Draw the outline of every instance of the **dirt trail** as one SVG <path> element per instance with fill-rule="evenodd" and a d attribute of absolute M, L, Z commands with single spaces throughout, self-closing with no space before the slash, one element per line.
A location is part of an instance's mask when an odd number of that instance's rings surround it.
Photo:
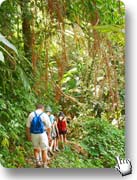
<path fill-rule="evenodd" d="M 77 143 L 70 141 L 68 141 L 67 144 L 67 146 L 71 147 L 71 149 L 75 152 L 76 152 L 85 156 L 88 156 L 88 153 Z M 27 159 L 26 160 L 27 165 L 28 164 L 30 168 L 36 168 L 35 160 L 33 156 L 31 157 Z M 47 164 L 50 169 L 50 165 L 52 161 L 53 161 L 56 156 L 60 155 L 60 152 L 54 152 L 52 156 L 50 156 L 50 161 L 49 159 Z"/>
<path fill-rule="evenodd" d="M 32 157 L 26 159 L 26 163 L 27 163 L 29 168 L 37 168 L 36 165 L 34 156 L 32 154 Z M 51 164 L 52 160 L 54 160 L 55 156 L 56 156 L 60 153 L 58 152 L 54 152 L 52 156 L 50 156 L 50 160 L 47 161 L 48 168 L 49 166 L 50 168 L 50 162 Z M 41 166 L 40 168 L 42 168 Z"/>

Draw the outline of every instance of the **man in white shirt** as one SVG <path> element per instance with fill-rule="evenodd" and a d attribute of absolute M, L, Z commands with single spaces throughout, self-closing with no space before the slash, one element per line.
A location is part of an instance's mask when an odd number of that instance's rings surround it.
<path fill-rule="evenodd" d="M 36 106 L 36 111 L 30 113 L 26 124 L 26 129 L 27 139 L 32 142 L 34 149 L 34 154 L 36 161 L 37 168 L 38 167 L 42 166 L 41 165 L 39 161 L 39 157 L 40 149 L 42 152 L 42 157 L 43 165 L 46 169 L 47 165 L 47 151 L 49 147 L 49 142 L 51 139 L 51 123 L 49 117 L 45 112 L 44 114 L 44 105 L 40 104 Z M 43 122 L 44 128 L 42 132 L 38 133 L 31 132 L 32 122 L 35 116 L 39 116 L 42 122 Z"/>

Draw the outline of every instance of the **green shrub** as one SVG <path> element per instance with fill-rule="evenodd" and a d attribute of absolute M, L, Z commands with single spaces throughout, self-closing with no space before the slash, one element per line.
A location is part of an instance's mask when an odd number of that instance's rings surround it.
<path fill-rule="evenodd" d="M 58 154 L 56 158 L 54 158 L 50 165 L 50 167 L 55 168 L 92 168 L 97 167 L 93 164 L 95 163 L 90 159 L 86 159 L 85 156 L 84 156 L 73 150 L 72 151 L 72 147 L 69 145 L 67 145 L 64 151 L 62 151 Z"/>
<path fill-rule="evenodd" d="M 76 120 L 69 125 L 70 131 L 68 135 L 69 140 L 74 142 L 74 144 L 79 144 L 79 148 L 80 147 L 85 150 L 86 153 L 78 153 L 76 149 L 74 148 L 73 143 L 71 144 L 67 144 L 65 151 L 61 152 L 57 155 L 56 159 L 52 160 L 51 167 L 56 168 L 54 167 L 61 168 L 61 167 L 68 168 L 112 168 L 116 165 L 116 161 L 115 157 L 119 154 L 121 158 L 124 158 L 125 154 L 125 141 L 124 130 L 119 129 L 111 125 L 108 121 L 98 118 L 94 119 L 90 117 L 81 117 Z"/>
<path fill-rule="evenodd" d="M 85 150 L 89 153 L 89 158 L 93 159 L 96 166 L 97 165 L 99 167 L 105 167 L 107 168 L 114 167 L 116 163 L 116 159 L 115 158 L 118 154 L 119 156 L 124 158 L 125 154 L 125 141 L 124 130 L 121 130 L 111 125 L 108 121 L 100 119 L 87 119 L 84 126 L 83 127 L 87 132 L 86 136 L 83 139 L 81 143 L 81 144 Z"/>

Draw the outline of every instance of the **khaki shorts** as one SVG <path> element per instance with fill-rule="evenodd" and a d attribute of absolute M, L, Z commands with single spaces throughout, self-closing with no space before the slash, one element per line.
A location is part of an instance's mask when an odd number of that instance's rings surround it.
<path fill-rule="evenodd" d="M 45 132 L 41 134 L 31 134 L 32 142 L 34 149 L 39 149 L 40 148 L 42 150 L 47 150 L 49 147 L 48 138 L 46 132 Z"/>

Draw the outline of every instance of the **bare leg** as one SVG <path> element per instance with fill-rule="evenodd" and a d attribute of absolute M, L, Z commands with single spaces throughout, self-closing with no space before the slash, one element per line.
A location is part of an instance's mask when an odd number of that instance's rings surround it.
<path fill-rule="evenodd" d="M 62 148 L 64 148 L 63 137 L 62 133 L 60 136 L 60 140 L 61 142 Z"/>
<path fill-rule="evenodd" d="M 34 156 L 37 161 L 39 158 L 40 149 L 34 149 Z"/>
<path fill-rule="evenodd" d="M 46 150 L 42 150 L 42 156 L 43 164 L 47 164 L 47 151 Z"/>
<path fill-rule="evenodd" d="M 39 162 L 39 157 L 40 149 L 34 149 L 34 154 L 36 162 L 36 167 L 40 167 L 41 165 L 40 160 Z"/>
<path fill-rule="evenodd" d="M 58 150 L 58 136 L 55 141 L 56 141 L 56 147 Z"/>
<path fill-rule="evenodd" d="M 67 142 L 66 135 L 65 133 L 63 136 L 63 140 L 65 144 Z"/>
<path fill-rule="evenodd" d="M 63 144 L 63 135 L 60 135 L 61 141 Z"/>
<path fill-rule="evenodd" d="M 54 146 L 54 150 L 56 151 L 60 151 L 59 150 L 58 144 L 59 138 L 58 136 L 55 140 Z"/>
<path fill-rule="evenodd" d="M 54 144 L 54 140 L 52 140 L 50 147 L 51 152 L 52 151 Z"/>
<path fill-rule="evenodd" d="M 47 157 L 47 161 L 51 159 L 50 158 L 48 155 L 48 149 L 46 152 Z"/>
<path fill-rule="evenodd" d="M 56 148 L 56 139 L 54 139 L 53 149 L 55 152 Z"/>
<path fill-rule="evenodd" d="M 43 162 L 42 161 L 42 153 L 40 148 L 39 157 L 39 161 Z"/>

